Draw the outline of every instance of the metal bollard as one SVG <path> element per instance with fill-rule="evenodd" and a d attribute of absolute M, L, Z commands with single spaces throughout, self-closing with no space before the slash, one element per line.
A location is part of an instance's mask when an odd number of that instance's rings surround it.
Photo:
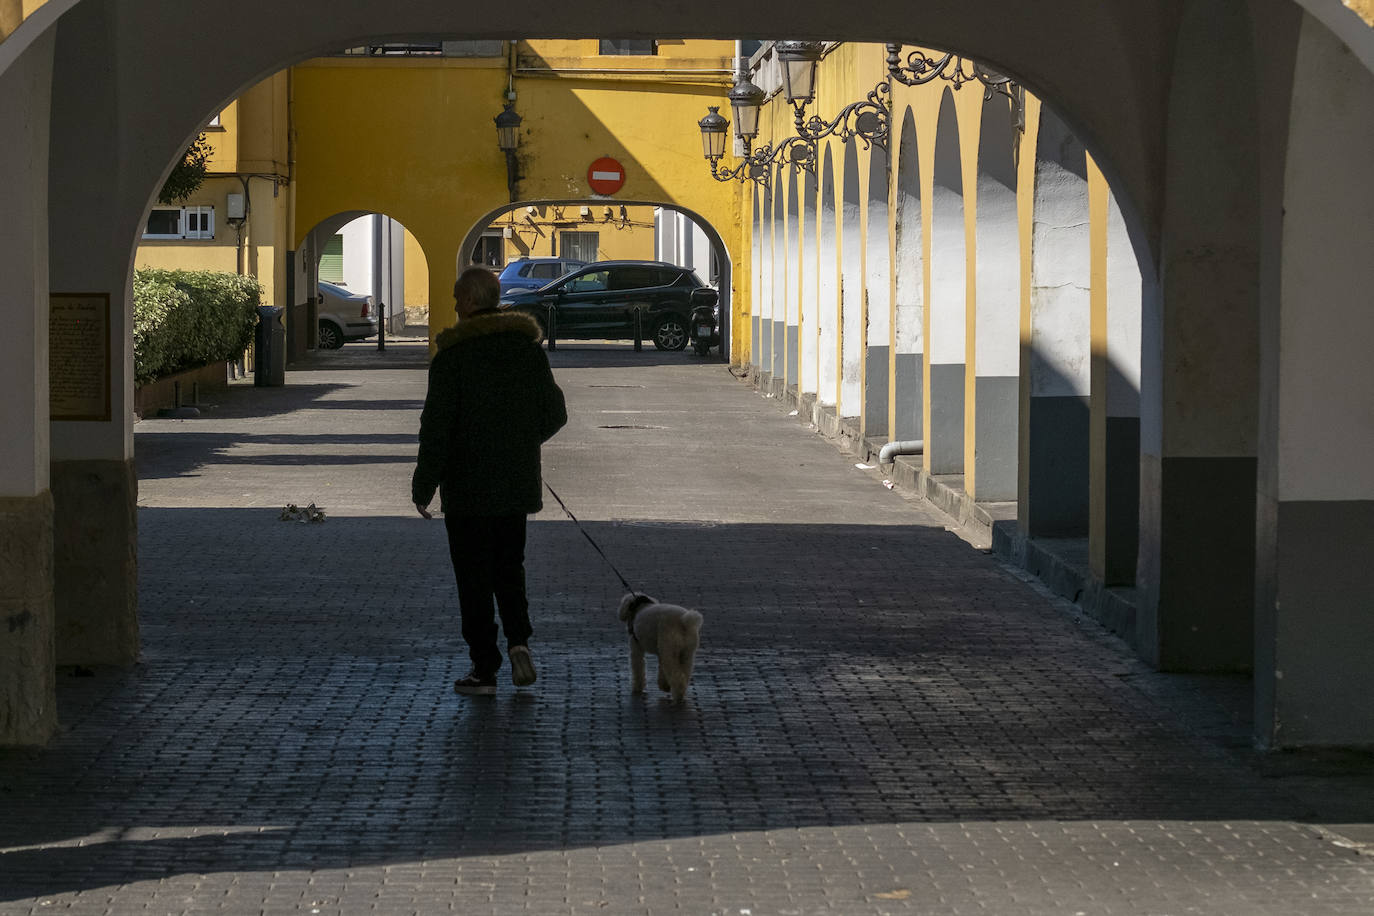
<path fill-rule="evenodd" d="M 556 340 L 557 328 L 557 315 L 555 306 L 549 306 L 547 310 L 546 326 L 547 332 L 547 347 L 549 351 L 555 351 L 557 348 Z"/>
<path fill-rule="evenodd" d="M 641 352 L 643 340 L 642 313 L 642 309 L 637 306 L 633 309 L 634 332 L 634 348 L 635 352 Z"/>

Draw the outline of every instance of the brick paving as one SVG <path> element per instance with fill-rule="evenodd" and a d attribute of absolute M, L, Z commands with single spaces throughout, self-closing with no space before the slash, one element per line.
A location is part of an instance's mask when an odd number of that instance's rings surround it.
<path fill-rule="evenodd" d="M 545 474 L 631 581 L 648 592 L 700 608 L 706 619 L 696 675 L 684 706 L 629 695 L 624 632 L 613 613 L 620 586 L 553 502 L 530 523 L 529 573 L 539 684 L 517 692 L 505 676 L 496 699 L 455 697 L 449 685 L 466 670 L 442 525 L 414 517 L 407 494 L 424 379 L 424 347 L 401 341 L 384 354 L 356 345 L 316 358 L 281 390 L 237 385 L 198 420 L 147 420 L 137 425 L 143 661 L 135 670 L 62 671 L 59 696 L 65 732 L 43 753 L 0 753 L 0 913 L 491 913 L 880 914 L 1368 914 L 1374 911 L 1374 783 L 1365 754 L 1255 756 L 1227 695 L 1244 696 L 1243 683 L 1153 675 L 1094 627 L 946 529 L 948 519 L 891 491 L 714 362 L 617 346 L 563 345 L 553 358 L 573 419 L 545 453 Z M 285 502 L 324 506 L 322 525 L 278 521 Z"/>

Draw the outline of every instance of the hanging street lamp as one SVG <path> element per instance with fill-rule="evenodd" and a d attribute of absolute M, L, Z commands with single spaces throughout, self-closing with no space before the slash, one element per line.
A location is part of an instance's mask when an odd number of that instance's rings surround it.
<path fill-rule="evenodd" d="M 511 202 L 516 202 L 516 185 L 519 179 L 516 154 L 519 138 L 519 128 L 523 119 L 514 109 L 514 102 L 507 102 L 502 112 L 494 118 L 498 137 L 498 146 L 506 155 L 509 197 Z"/>

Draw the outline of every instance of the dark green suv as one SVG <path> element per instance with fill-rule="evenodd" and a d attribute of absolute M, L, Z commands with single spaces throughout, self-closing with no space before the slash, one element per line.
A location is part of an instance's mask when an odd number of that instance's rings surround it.
<path fill-rule="evenodd" d="M 688 318 L 695 306 L 715 306 L 719 293 L 705 284 L 689 269 L 657 261 L 603 261 L 589 264 L 536 290 L 513 291 L 502 296 L 501 307 L 518 309 L 532 314 L 555 339 L 635 339 L 635 310 L 639 310 L 641 334 L 661 350 L 681 350 L 689 343 Z"/>

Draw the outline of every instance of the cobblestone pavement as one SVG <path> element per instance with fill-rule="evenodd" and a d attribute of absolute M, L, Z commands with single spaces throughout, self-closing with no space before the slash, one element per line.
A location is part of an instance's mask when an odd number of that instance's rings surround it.
<path fill-rule="evenodd" d="M 1212 681 L 1154 676 L 1093 627 L 947 530 L 942 516 L 893 492 L 714 362 L 622 347 L 564 345 L 553 358 L 573 419 L 545 451 L 545 475 L 637 587 L 701 609 L 706 619 L 696 675 L 685 704 L 630 696 L 616 580 L 554 503 L 530 523 L 529 571 L 539 683 L 518 692 L 504 678 L 497 698 L 457 698 L 449 684 L 466 670 L 442 525 L 415 517 L 407 492 L 425 380 L 423 346 L 396 342 L 385 355 L 358 345 L 316 358 L 281 390 L 236 386 L 199 419 L 137 424 L 143 662 L 133 671 L 61 672 L 62 736 L 43 752 L 0 754 L 0 913 L 312 913 L 1057 914 L 1368 914 L 1374 911 L 1374 783 L 1362 755 L 1257 756 Z M 324 524 L 279 521 L 286 502 L 324 506 Z"/>

